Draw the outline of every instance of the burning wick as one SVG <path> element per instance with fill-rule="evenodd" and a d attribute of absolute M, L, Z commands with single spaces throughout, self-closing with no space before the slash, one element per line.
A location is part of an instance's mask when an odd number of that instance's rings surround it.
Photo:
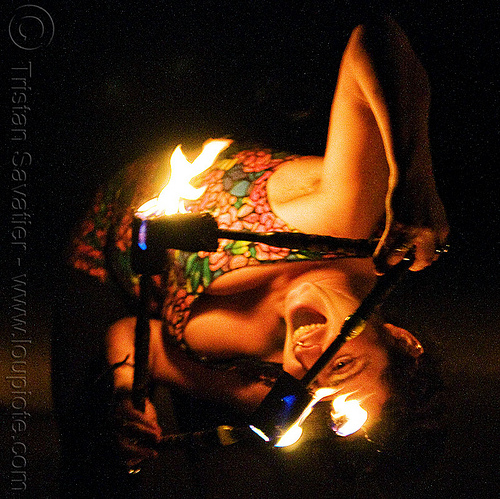
<path fill-rule="evenodd" d="M 211 166 L 219 154 L 231 144 L 232 140 L 209 140 L 203 146 L 202 151 L 192 163 L 188 161 L 182 152 L 179 144 L 170 158 L 170 179 L 158 196 L 143 204 L 136 212 L 136 219 L 141 221 L 137 238 L 137 246 L 144 254 L 148 249 L 147 224 L 148 219 L 176 213 L 180 211 L 185 212 L 184 200 L 195 200 L 203 194 L 205 188 L 195 188 L 189 183 L 193 178 L 200 174 Z M 134 408 L 144 413 L 149 376 L 148 367 L 150 333 L 149 322 L 148 301 L 151 294 L 152 284 L 151 276 L 158 272 L 158 268 L 151 265 L 143 265 L 145 272 L 137 272 L 141 274 L 140 289 L 140 305 L 135 330 L 135 365 L 132 395 Z M 155 255 L 159 261 L 161 267 L 164 267 L 163 260 Z M 132 266 L 136 265 L 133 258 Z"/>
<path fill-rule="evenodd" d="M 314 394 L 313 398 L 306 407 L 298 419 L 282 436 L 275 445 L 275 447 L 284 447 L 289 446 L 297 442 L 301 436 L 303 431 L 301 426 L 305 420 L 310 414 L 314 406 L 322 399 L 334 394 L 338 390 L 331 388 L 319 388 Z"/>
<path fill-rule="evenodd" d="M 181 149 L 181 145 L 177 146 L 172 154 L 170 161 L 171 170 L 169 180 L 158 196 L 148 201 L 139 207 L 136 212 L 136 216 L 143 220 L 178 213 L 185 213 L 184 200 L 197 200 L 204 192 L 207 187 L 196 188 L 191 185 L 190 181 L 210 167 L 221 152 L 229 147 L 232 141 L 224 139 L 210 140 L 203 145 L 202 151 L 192 163 L 188 161 Z"/>
<path fill-rule="evenodd" d="M 340 436 L 347 436 L 352 434 L 359 430 L 367 420 L 367 413 L 359 404 L 358 400 L 346 400 L 350 394 L 337 396 L 332 403 L 332 409 L 331 414 L 333 431 Z M 298 441 L 302 434 L 302 425 L 311 412 L 316 403 L 325 398 L 333 394 L 338 390 L 331 388 L 321 388 L 316 391 L 313 398 L 298 419 L 275 444 L 275 447 L 286 447 L 292 445 Z"/>
<path fill-rule="evenodd" d="M 368 416 L 367 411 L 362 408 L 357 400 L 346 400 L 350 394 L 345 394 L 337 397 L 332 404 L 333 410 L 331 411 L 332 425 L 332 429 L 338 436 L 347 436 L 352 434 L 359 430 L 366 421 Z"/>

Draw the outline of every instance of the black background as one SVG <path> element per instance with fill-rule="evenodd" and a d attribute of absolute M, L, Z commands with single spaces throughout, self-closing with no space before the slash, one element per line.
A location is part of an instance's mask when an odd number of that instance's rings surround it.
<path fill-rule="evenodd" d="M 9 69 L 30 59 L 32 71 L 26 145 L 34 160 L 28 171 L 28 202 L 32 216 L 27 257 L 35 335 L 45 339 L 52 272 L 58 268 L 72 227 L 83 213 L 96 187 L 127 163 L 154 150 L 182 143 L 193 150 L 208 138 L 228 135 L 236 139 L 258 141 L 297 153 L 322 154 L 338 64 L 350 31 L 364 16 L 369 2 L 230 2 L 226 1 L 138 2 L 40 2 L 54 20 L 55 36 L 48 46 L 27 52 L 12 45 L 6 28 L 2 34 Z M 409 290 L 415 282 L 419 317 L 407 310 L 407 320 L 440 332 L 450 358 L 447 365 L 449 378 L 463 375 L 463 384 L 453 392 L 463 404 L 477 404 L 480 409 L 462 408 L 470 419 L 456 422 L 462 433 L 484 416 L 485 420 L 473 431 L 472 446 L 458 445 L 457 455 L 472 452 L 475 473 L 484 468 L 478 459 L 494 447 L 489 435 L 495 424 L 494 403 L 488 398 L 498 384 L 497 341 L 500 213 L 497 154 L 499 89 L 497 71 L 499 50 L 498 9 L 489 2 L 437 1 L 415 1 L 387 2 L 390 11 L 406 32 L 428 72 L 432 88 L 430 135 L 437 182 L 452 226 L 451 252 L 431 269 L 411 278 L 410 285 L 396 297 L 396 304 L 411 301 Z M 10 189 L 10 160 L 17 147 L 6 135 L 1 185 Z M 5 73 L 5 120 L 10 123 L 9 73 Z M 21 2 L 8 2 L 6 19 L 10 19 Z M 470 467 L 469 459 L 460 461 L 462 478 Z M 13 254 L 4 269 L 13 276 Z M 10 196 L 3 196 L 8 223 Z"/>

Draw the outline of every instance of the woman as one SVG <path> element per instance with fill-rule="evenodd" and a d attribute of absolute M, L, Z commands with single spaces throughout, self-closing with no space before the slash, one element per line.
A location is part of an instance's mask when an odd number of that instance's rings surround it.
<path fill-rule="evenodd" d="M 353 312 L 375 283 L 376 277 L 403 258 L 410 248 L 415 248 L 415 261 L 410 270 L 419 271 L 437 259 L 436 251 L 444 245 L 449 227 L 434 184 L 427 132 L 429 89 L 427 76 L 400 28 L 389 18 L 374 24 L 357 27 L 352 34 L 343 57 L 333 101 L 325 157 L 284 157 L 266 152 L 248 150 L 230 154 L 208 171 L 207 194 L 187 207 L 192 211 L 213 210 L 220 226 L 241 222 L 240 229 L 253 213 L 268 228 L 356 239 L 382 235 L 373 259 L 326 259 L 313 255 L 292 255 L 285 250 L 255 245 L 239 252 L 248 260 L 235 259 L 234 246 L 228 249 L 225 241 L 214 254 L 177 255 L 168 287 L 160 286 L 161 319 L 152 320 L 149 364 L 152 380 L 184 389 L 202 397 L 221 399 L 248 411 L 256 407 L 267 393 L 274 375 L 259 374 L 250 380 L 243 369 L 215 370 L 210 364 L 237 359 L 257 359 L 268 365 L 282 364 L 284 370 L 300 379 L 337 335 L 346 316 Z M 392 392 L 384 376 L 389 364 L 388 346 L 397 347 L 415 361 L 423 348 L 409 332 L 375 318 L 362 335 L 346 344 L 318 378 L 316 386 L 334 386 L 345 393 L 356 391 L 370 415 L 370 424 L 376 423 Z M 108 332 L 108 362 L 114 366 L 114 385 L 116 392 L 130 394 L 134 373 L 134 318 L 129 317 L 116 322 Z M 134 409 L 128 397 L 122 397 L 118 411 L 128 430 L 132 426 L 139 436 L 159 440 L 161 432 L 152 403 L 148 399 L 144 414 Z M 129 466 L 156 453 L 148 447 L 124 436 L 120 442 Z M 224 187 L 227 171 L 238 172 L 247 189 L 240 196 L 254 211 L 246 213 L 232 184 Z M 126 247 L 130 209 L 122 215 L 115 246 Z M 84 268 L 93 257 L 76 250 L 73 261 L 76 268 Z M 211 190 L 227 193 L 225 200 L 207 204 Z M 210 267 L 204 283 L 193 264 Z M 136 190 L 129 206 L 144 198 L 145 191 Z M 108 273 L 94 268 L 91 273 L 106 280 Z M 87 227 L 80 239 L 97 232 Z M 220 203 L 232 205 L 225 212 Z M 195 286 L 190 277 L 197 271 Z M 226 258 L 226 267 L 216 265 Z M 106 238 L 104 228 L 98 238 Z M 264 260 L 273 264 L 256 265 Z M 266 223 L 259 217 L 267 213 Z M 95 259 L 104 256 L 98 250 Z M 129 176 L 125 182 L 136 182 Z"/>

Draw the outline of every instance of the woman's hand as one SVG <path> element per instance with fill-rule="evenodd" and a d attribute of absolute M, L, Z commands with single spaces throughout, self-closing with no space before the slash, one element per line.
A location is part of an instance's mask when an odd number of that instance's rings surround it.
<path fill-rule="evenodd" d="M 446 240 L 449 233 L 449 229 L 443 205 L 437 193 L 433 176 L 431 172 L 420 172 L 414 175 L 410 170 L 404 177 L 400 178 L 396 186 L 388 196 L 387 205 L 386 228 L 374 254 L 374 260 L 377 272 L 383 274 L 391 266 L 399 262 L 411 248 L 415 248 L 415 261 L 410 269 L 414 271 L 420 270 L 430 265 L 447 249 Z"/>
<path fill-rule="evenodd" d="M 157 458 L 158 453 L 154 448 L 161 441 L 162 430 L 157 421 L 156 411 L 150 400 L 146 399 L 145 409 L 144 413 L 134 408 L 131 397 L 131 391 L 120 390 L 115 393 L 115 397 L 112 418 L 115 434 L 119 449 L 120 457 L 129 469 L 134 469 L 139 463 L 145 459 Z"/>
<path fill-rule="evenodd" d="M 410 249 L 415 248 L 415 261 L 410 269 L 415 271 L 423 269 L 435 261 L 445 246 L 449 230 L 443 206 L 437 192 L 433 174 L 428 132 L 428 121 L 430 105 L 430 87 L 427 73 L 411 47 L 409 40 L 399 26 L 391 18 L 384 18 L 373 24 L 356 28 L 346 51 L 346 63 L 354 75 L 355 84 L 350 89 L 363 101 L 367 103 L 376 122 L 383 144 L 385 156 L 389 170 L 388 189 L 385 201 L 385 229 L 374 255 L 374 261 L 378 273 L 383 273 L 391 266 L 399 262 Z M 382 171 L 374 169 L 373 175 L 378 177 Z M 370 164 L 375 163 L 369 157 Z"/>

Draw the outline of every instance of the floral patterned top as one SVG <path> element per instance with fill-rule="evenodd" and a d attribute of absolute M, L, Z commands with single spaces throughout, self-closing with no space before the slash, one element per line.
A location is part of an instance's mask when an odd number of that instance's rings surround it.
<path fill-rule="evenodd" d="M 83 270 L 104 282 L 112 278 L 131 294 L 138 295 L 138 277 L 132 273 L 130 262 L 131 226 L 135 207 L 152 198 L 164 186 L 159 184 L 165 177 L 164 165 L 144 162 L 130 167 L 117 177 L 107 190 L 98 193 L 94 206 L 81 226 L 74 240 L 70 261 L 74 268 Z M 192 182 L 195 187 L 207 186 L 204 193 L 197 201 L 186 202 L 186 209 L 191 213 L 208 212 L 216 219 L 219 228 L 239 231 L 268 232 L 284 231 L 289 232 L 294 230 L 273 213 L 268 201 L 266 185 L 270 177 L 283 162 L 295 158 L 286 153 L 279 153 L 268 150 L 250 149 L 231 153 L 234 145 L 206 171 Z M 247 266 L 283 261 L 293 262 L 331 258 L 336 256 L 269 246 L 261 243 L 227 240 L 220 240 L 217 251 L 191 253 L 173 249 L 169 250 L 170 268 L 163 275 L 155 276 L 155 295 L 150 306 L 151 312 L 163 318 L 165 332 L 182 347 L 189 350 L 183 341 L 183 333 L 189 318 L 193 302 L 222 274 Z"/>

